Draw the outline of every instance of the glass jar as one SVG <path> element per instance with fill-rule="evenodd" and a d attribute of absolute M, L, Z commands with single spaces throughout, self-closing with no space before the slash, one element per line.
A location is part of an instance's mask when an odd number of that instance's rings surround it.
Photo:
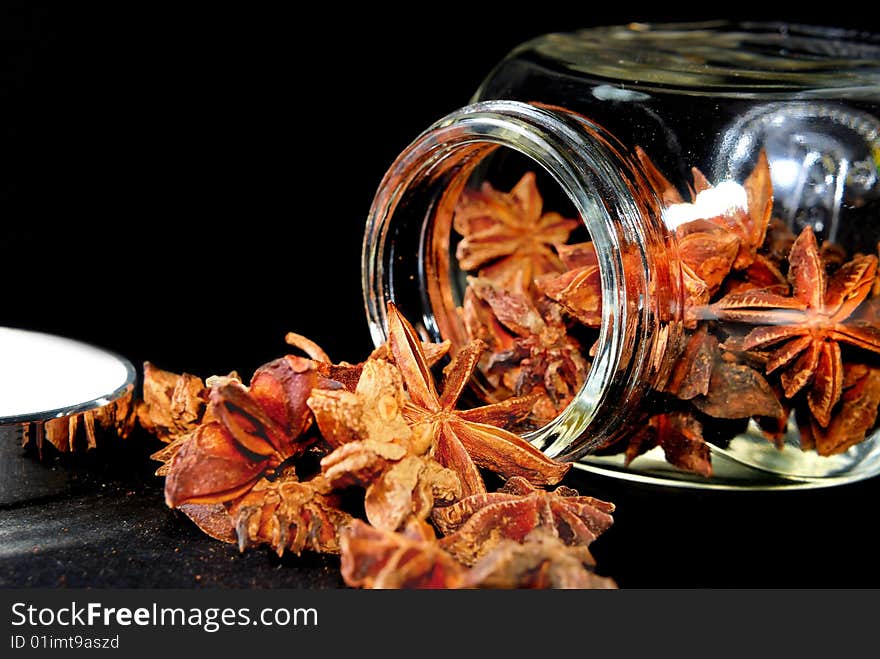
<path fill-rule="evenodd" d="M 488 346 L 472 381 L 474 401 L 531 395 L 534 411 L 516 429 L 550 456 L 622 478 L 698 487 L 813 487 L 857 480 L 880 472 L 877 413 L 880 402 L 880 281 L 876 272 L 880 227 L 880 37 L 826 28 L 773 24 L 708 23 L 609 27 L 542 36 L 515 49 L 486 78 L 469 105 L 436 122 L 401 153 L 381 182 L 367 221 L 363 255 L 363 287 L 374 342 L 385 342 L 385 303 L 392 299 L 427 341 L 450 339 L 454 350 L 477 338 Z"/>

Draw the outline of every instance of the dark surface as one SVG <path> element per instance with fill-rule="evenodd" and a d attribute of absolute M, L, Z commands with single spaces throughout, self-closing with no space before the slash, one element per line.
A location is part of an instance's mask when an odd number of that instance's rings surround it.
<path fill-rule="evenodd" d="M 0 586 L 11 587 L 272 587 L 333 588 L 342 586 L 337 558 L 312 554 L 278 558 L 274 553 L 261 551 L 239 553 L 238 548 L 206 537 L 183 515 L 165 507 L 162 491 L 163 480 L 152 475 L 158 465 L 146 458 L 148 450 L 157 446 L 140 432 L 122 443 L 104 445 L 99 452 L 71 457 L 54 454 L 40 461 L 33 450 L 21 450 L 9 430 L 3 432 L 0 464 Z"/>
<path fill-rule="evenodd" d="M 335 359 L 360 360 L 371 347 L 362 310 L 359 253 L 364 218 L 378 181 L 395 155 L 429 123 L 465 102 L 492 66 L 515 44 L 544 32 L 612 22 L 713 17 L 709 7 L 675 14 L 668 8 L 631 5 L 600 13 L 590 3 L 577 10 L 543 2 L 526 16 L 469 4 L 466 17 L 439 6 L 423 17 L 405 16 L 403 29 L 376 12 L 340 16 L 336 8 L 310 24 L 295 14 L 139 11 L 119 8 L 97 12 L 3 6 L 0 20 L 0 101 L 4 110 L 0 143 L 0 275 L 4 281 L 0 324 L 44 330 L 99 344 L 123 354 L 137 365 L 147 358 L 162 367 L 206 376 L 235 369 L 244 374 L 282 353 L 284 332 L 299 331 L 321 343 Z M 246 553 L 203 536 L 184 516 L 167 509 L 149 456 L 155 441 L 140 435 L 85 456 L 37 458 L 4 436 L 0 448 L 0 586 L 339 587 L 338 560 L 311 556 L 278 558 L 261 548 Z M 819 491 L 767 493 L 673 491 L 625 484 L 574 473 L 566 484 L 617 503 L 616 525 L 593 546 L 601 570 L 625 587 L 750 586 L 880 586 L 874 525 L 880 480 Z M 824 13 L 786 18 L 868 29 L 862 16 L 833 15 Z M 765 7 L 736 4 L 737 18 L 784 18 Z M 304 31 L 321 36 L 317 47 L 297 37 Z"/>
<path fill-rule="evenodd" d="M 124 442 L 106 442 L 98 452 L 75 456 L 48 455 L 41 463 L 33 450 L 21 450 L 11 433 L 4 433 L 0 453 L 0 587 L 255 587 L 342 588 L 338 558 L 308 554 L 280 558 L 260 547 L 241 554 L 236 547 L 205 537 L 185 516 L 164 507 L 161 479 L 152 475 L 157 465 L 146 456 L 159 445 L 139 432 Z M 766 493 L 677 491 L 618 482 L 574 472 L 564 482 L 580 491 L 616 502 L 615 525 L 592 546 L 600 570 L 626 588 L 751 587 L 880 587 L 880 566 L 875 558 L 879 549 L 872 521 L 880 488 L 880 479 L 826 490 Z"/>

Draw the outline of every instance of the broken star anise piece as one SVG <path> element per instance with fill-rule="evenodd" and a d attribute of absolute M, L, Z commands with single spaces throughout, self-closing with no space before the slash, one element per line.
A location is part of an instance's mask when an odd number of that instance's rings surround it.
<path fill-rule="evenodd" d="M 401 532 L 387 531 L 375 528 L 359 520 L 354 520 L 341 534 L 341 573 L 346 584 L 353 587 L 376 589 L 449 589 L 469 587 L 468 570 L 437 544 L 434 532 L 428 524 L 413 518 Z"/>
<path fill-rule="evenodd" d="M 675 411 L 654 414 L 627 438 L 625 458 L 627 466 L 638 456 L 659 445 L 664 452 L 667 462 L 681 469 L 699 474 L 708 478 L 712 475 L 711 453 L 709 445 L 704 441 L 702 425 L 690 411 Z"/>
<path fill-rule="evenodd" d="M 168 442 L 195 429 L 201 421 L 207 401 L 207 389 L 201 378 L 185 373 L 179 375 L 156 367 L 148 361 L 143 364 L 143 384 L 142 397 L 137 409 L 138 421 L 143 428 L 163 441 Z"/>
<path fill-rule="evenodd" d="M 675 233 L 678 240 L 678 249 L 681 262 L 687 268 L 688 273 L 705 283 L 707 292 L 710 298 L 717 291 L 730 272 L 739 252 L 741 241 L 734 233 L 707 220 L 698 219 L 683 224 L 677 227 Z"/>
<path fill-rule="evenodd" d="M 669 378 L 665 385 L 664 390 L 683 400 L 689 400 L 700 395 L 706 395 L 709 391 L 712 371 L 718 357 L 717 344 L 717 339 L 709 333 L 704 323 L 688 339 L 682 354 L 676 361 Z"/>
<path fill-rule="evenodd" d="M 288 356 L 269 363 L 256 371 L 248 388 L 235 378 L 214 378 L 209 395 L 209 403 L 201 425 L 188 435 L 179 438 L 153 457 L 166 462 L 165 498 L 170 508 L 189 503 L 214 504 L 229 501 L 245 493 L 269 470 L 304 451 L 309 441 L 301 436 L 313 419 L 305 402 L 312 389 L 322 383 L 311 360 L 293 356 Z"/>
<path fill-rule="evenodd" d="M 736 363 L 723 358 L 715 360 L 706 394 L 694 397 L 691 401 L 695 407 L 705 414 L 716 418 L 729 419 L 740 419 L 752 417 L 765 417 L 776 418 L 783 415 L 783 408 L 771 386 L 759 372 L 747 364 Z"/>
<path fill-rule="evenodd" d="M 169 464 L 165 484 L 165 497 L 167 505 L 172 508 L 185 504 L 215 504 L 232 500 L 246 492 L 261 478 L 265 471 L 276 464 L 271 456 L 262 456 L 251 453 L 237 442 L 229 431 L 218 421 L 203 424 L 182 442 Z"/>
<path fill-rule="evenodd" d="M 461 485 L 455 471 L 443 467 L 430 456 L 412 454 L 399 445 L 366 440 L 347 443 L 323 458 L 321 462 L 324 477 L 335 488 L 357 485 L 365 488 L 364 507 L 367 519 L 375 527 L 387 530 L 395 530 L 401 527 L 412 517 L 426 519 L 437 502 L 450 502 L 460 498 Z"/>
<path fill-rule="evenodd" d="M 595 562 L 589 550 L 583 545 L 568 545 L 550 530 L 540 527 L 528 533 L 522 542 L 507 539 L 503 539 L 474 565 L 469 574 L 470 583 L 480 588 L 579 589 L 613 589 L 617 587 L 613 580 L 596 574 L 593 570 Z"/>
<path fill-rule="evenodd" d="M 488 183 L 484 183 L 480 190 L 465 190 L 457 203 L 453 221 L 454 229 L 464 237 L 455 249 L 460 268 L 470 271 L 479 270 L 481 275 L 503 285 L 523 277 L 528 285 L 535 278 L 548 273 L 561 271 L 563 266 L 551 246 L 566 241 L 569 235 L 579 224 L 576 220 L 568 219 L 555 212 L 543 213 L 543 199 L 538 191 L 534 172 L 525 174 L 509 193 L 497 191 Z"/>
<path fill-rule="evenodd" d="M 497 492 L 470 496 L 452 505 L 435 509 L 433 520 L 445 537 L 440 540 L 440 545 L 463 563 L 470 565 L 495 548 L 503 538 L 523 542 L 528 533 L 537 528 L 547 529 L 567 545 L 587 546 L 612 525 L 614 505 L 585 495 L 581 496 L 573 489 L 561 486 L 550 492 L 535 487 L 523 478 L 512 478 Z"/>
<path fill-rule="evenodd" d="M 503 375 L 502 383 L 520 397 L 534 391 L 545 392 L 552 404 L 549 418 L 555 417 L 578 393 L 585 379 L 589 366 L 580 343 L 570 334 L 557 306 L 549 300 L 540 309 L 525 292 L 498 286 L 488 279 L 468 277 L 469 288 L 476 296 L 489 305 L 497 320 L 515 335 L 511 349 L 491 354 L 487 367 L 490 373 Z"/>
<path fill-rule="evenodd" d="M 827 427 L 823 428 L 814 422 L 802 426 L 802 448 L 807 449 L 814 448 L 819 455 L 828 456 L 841 453 L 865 439 L 866 434 L 875 427 L 880 403 L 880 368 L 858 364 L 845 364 L 844 369 L 844 384 L 839 407 Z"/>
<path fill-rule="evenodd" d="M 432 447 L 432 456 L 441 464 L 457 473 L 462 483 L 462 496 L 484 493 L 486 488 L 477 466 L 486 468 L 506 478 L 521 476 L 536 484 L 556 484 L 570 468 L 570 464 L 553 460 L 517 435 L 484 421 L 498 422 L 499 412 L 514 421 L 523 417 L 534 403 L 534 398 L 512 399 L 501 403 L 464 410 L 456 410 L 456 405 L 485 347 L 480 341 L 471 342 L 460 350 L 448 369 L 443 390 L 438 394 L 415 329 L 399 312 L 393 303 L 388 304 L 388 341 L 410 398 L 402 411 L 409 424 L 424 426 Z"/>
<path fill-rule="evenodd" d="M 428 455 L 432 440 L 426 428 L 411 429 L 402 415 L 405 394 L 400 373 L 394 365 L 380 359 L 370 359 L 365 364 L 354 392 L 315 390 L 309 400 L 322 434 L 336 450 L 321 459 L 322 472 L 332 487 L 346 487 L 356 485 L 366 488 L 365 509 L 367 519 L 376 527 L 388 530 L 396 530 L 412 515 L 425 520 L 437 500 L 452 501 L 460 496 L 460 484 L 455 472 L 444 468 Z"/>
<path fill-rule="evenodd" d="M 354 391 L 318 389 L 312 391 L 307 401 L 308 406 L 313 412 L 323 437 L 332 447 L 338 447 L 345 443 L 360 439 L 369 439 L 381 442 L 397 442 L 404 446 L 410 441 L 412 433 L 401 413 L 405 400 L 403 381 L 397 368 L 389 362 L 379 359 L 369 359 L 363 365 Z"/>
<path fill-rule="evenodd" d="M 287 471 L 274 480 L 262 479 L 244 496 L 228 504 L 228 511 L 236 532 L 240 550 L 260 544 L 268 544 L 280 557 L 286 550 L 298 555 L 305 550 L 326 553 L 339 553 L 339 535 L 341 530 L 352 522 L 351 516 L 340 509 L 328 483 L 320 476 L 304 482 L 299 482 L 291 471 Z"/>
<path fill-rule="evenodd" d="M 831 420 L 831 414 L 842 393 L 843 371 L 840 342 L 880 354 L 880 328 L 870 323 L 851 317 L 871 291 L 877 269 L 877 257 L 870 255 L 857 257 L 843 265 L 829 278 L 822 260 L 813 229 L 807 226 L 793 243 L 789 257 L 789 277 L 793 295 L 787 296 L 763 289 L 732 293 L 710 306 L 709 316 L 729 321 L 757 325 L 736 345 L 746 351 L 777 346 L 767 359 L 766 370 L 768 374 L 782 368 L 780 380 L 785 394 L 789 399 L 809 385 L 807 401 L 813 416 L 821 427 L 827 427 Z"/>

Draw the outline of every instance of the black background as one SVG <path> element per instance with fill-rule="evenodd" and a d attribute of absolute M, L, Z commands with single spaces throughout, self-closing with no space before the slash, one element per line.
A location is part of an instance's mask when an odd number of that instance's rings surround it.
<path fill-rule="evenodd" d="M 360 248 L 364 219 L 377 184 L 395 155 L 430 122 L 465 103 L 492 66 L 522 40 L 550 31 L 623 22 L 720 18 L 788 20 L 876 30 L 863 16 L 837 14 L 830 8 L 788 14 L 757 3 L 675 10 L 660 4 L 596 8 L 595 3 L 539 3 L 517 12 L 500 3 L 443 3 L 393 13 L 372 5 L 353 14 L 332 3 L 310 8 L 310 16 L 291 11 L 108 7 L 103 11 L 2 5 L 0 31 L 0 324 L 48 331 L 92 342 L 123 354 L 137 365 L 147 359 L 166 369 L 208 375 L 236 369 L 243 374 L 284 352 L 283 334 L 292 329 L 316 339 L 334 359 L 360 360 L 371 349 L 360 293 Z M 766 494 L 667 492 L 574 476 L 572 484 L 618 502 L 617 526 L 595 546 L 601 565 L 624 586 L 880 585 L 872 527 L 878 484 L 870 482 L 828 491 Z M 6 554 L 7 585 L 56 585 L 71 577 L 78 585 L 243 585 L 271 578 L 258 570 L 282 564 L 261 554 L 237 560 L 194 533 L 162 572 L 149 569 L 155 556 L 97 572 L 57 555 L 57 565 L 36 572 L 26 557 Z M 62 465 L 83 493 L 107 478 L 122 495 L 138 488 L 150 494 L 137 540 L 165 538 L 156 555 L 180 546 L 190 527 L 163 509 L 141 450 L 122 471 L 93 456 Z M 52 518 L 52 500 L 33 501 L 12 495 L 7 524 L 40 524 Z M 332 564 L 286 561 L 294 575 L 323 574 L 322 580 L 285 576 L 294 585 L 336 585 Z M 210 578 L 196 580 L 192 561 L 217 552 L 234 568 L 207 568 Z M 31 481 L 42 477 L 28 467 Z"/>

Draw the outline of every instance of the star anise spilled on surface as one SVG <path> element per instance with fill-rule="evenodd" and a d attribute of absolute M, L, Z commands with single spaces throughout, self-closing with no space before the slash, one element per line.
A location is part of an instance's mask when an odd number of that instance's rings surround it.
<path fill-rule="evenodd" d="M 432 518 L 445 537 L 440 540 L 440 545 L 463 563 L 472 565 L 506 539 L 522 542 L 529 533 L 539 528 L 549 531 L 565 544 L 586 547 L 611 526 L 614 505 L 591 497 L 581 496 L 576 491 L 563 485 L 550 492 L 536 487 L 523 478 L 513 477 L 497 492 L 472 495 L 454 504 L 436 509 Z"/>
<path fill-rule="evenodd" d="M 595 563 L 587 547 L 611 525 L 613 505 L 590 497 L 583 497 L 570 488 L 560 487 L 550 493 L 534 487 L 522 478 L 514 477 L 498 492 L 470 496 L 452 505 L 436 509 L 434 519 L 446 537 L 438 539 L 433 529 L 423 522 L 414 519 L 398 532 L 376 529 L 357 520 L 342 532 L 342 574 L 348 585 L 372 588 L 420 587 L 427 588 L 615 588 L 614 581 L 594 574 Z"/>
<path fill-rule="evenodd" d="M 728 295 L 711 305 L 707 314 L 721 320 L 757 326 L 740 339 L 730 342 L 742 351 L 773 349 L 767 357 L 766 372 L 781 371 L 780 380 L 786 397 L 791 398 L 807 387 L 807 404 L 814 419 L 824 429 L 831 422 L 833 410 L 842 395 L 844 374 L 841 343 L 880 354 L 880 329 L 868 322 L 851 317 L 871 291 L 877 269 L 877 257 L 872 255 L 859 256 L 843 264 L 829 278 L 812 228 L 806 227 L 792 245 L 788 260 L 791 296 L 764 289 L 754 289 Z"/>
<path fill-rule="evenodd" d="M 524 397 L 470 409 L 458 409 L 458 401 L 485 346 L 477 340 L 462 348 L 445 369 L 445 384 L 438 393 L 431 368 L 450 346 L 420 342 L 414 329 L 392 303 L 388 306 L 388 342 L 362 362 L 334 364 L 318 345 L 292 332 L 286 340 L 310 356 L 287 355 L 258 368 L 247 385 L 236 374 L 202 379 L 145 366 L 145 400 L 140 409 L 143 426 L 167 444 L 152 456 L 163 463 L 157 474 L 165 475 L 166 504 L 183 512 L 209 536 L 238 545 L 240 551 L 262 544 L 281 554 L 309 552 L 341 554 L 341 576 L 349 586 L 370 588 L 615 588 L 614 581 L 597 575 L 587 545 L 610 524 L 612 506 L 563 487 L 545 493 L 539 485 L 558 483 L 571 466 L 552 460 L 514 434 L 495 426 L 513 423 L 527 414 L 536 397 Z M 498 493 L 488 493 L 480 468 L 497 472 L 507 483 Z M 466 523 L 450 534 L 453 517 Z M 500 516 L 503 500 L 514 504 Z"/>
<path fill-rule="evenodd" d="M 308 401 L 324 438 L 334 450 L 320 460 L 323 478 L 334 488 L 343 488 L 354 485 L 365 488 L 364 507 L 367 519 L 375 527 L 393 531 L 405 525 L 411 517 L 426 519 L 438 501 L 452 502 L 461 495 L 461 484 L 455 472 L 442 466 L 429 455 L 433 439 L 422 426 L 415 433 L 402 415 L 406 397 L 401 376 L 396 367 L 387 361 L 371 358 L 364 365 L 355 391 L 315 389 Z"/>
<path fill-rule="evenodd" d="M 457 402 L 469 380 L 485 347 L 481 341 L 472 341 L 461 349 L 447 368 L 443 390 L 438 393 L 415 329 L 399 312 L 393 303 L 388 304 L 388 343 L 410 398 L 403 407 L 403 414 L 409 424 L 420 429 L 431 439 L 432 455 L 440 464 L 457 472 L 462 484 L 462 496 L 485 493 L 485 485 L 477 467 L 488 469 L 505 477 L 521 476 L 536 484 L 553 484 L 562 479 L 571 465 L 552 460 L 518 435 L 498 427 L 519 420 L 529 412 L 535 401 L 533 397 L 511 398 L 503 402 L 464 410 L 455 409 Z"/>
<path fill-rule="evenodd" d="M 158 457 L 168 462 L 165 492 L 168 505 L 174 507 L 184 504 L 215 504 L 230 501 L 249 491 L 264 474 L 304 451 L 308 443 L 302 441 L 303 434 L 313 420 L 306 401 L 312 390 L 319 385 L 319 376 L 311 359 L 288 355 L 263 366 L 255 372 L 248 387 L 233 378 L 221 378 L 210 388 L 208 408 L 202 421 L 194 430 L 176 440 L 172 456 L 163 450 Z"/>

